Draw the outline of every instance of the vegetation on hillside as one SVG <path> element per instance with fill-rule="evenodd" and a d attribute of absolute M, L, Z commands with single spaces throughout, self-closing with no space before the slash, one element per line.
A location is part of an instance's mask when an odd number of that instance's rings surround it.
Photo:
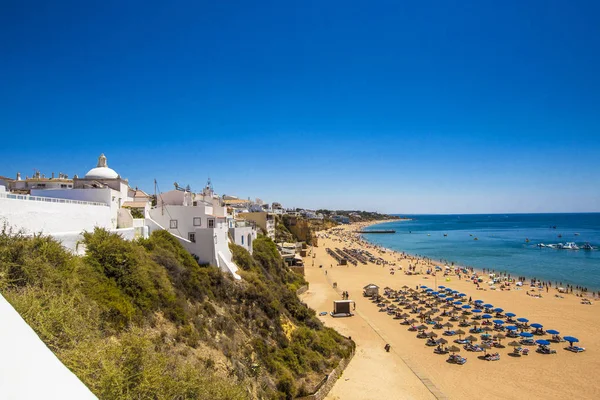
<path fill-rule="evenodd" d="M 285 267 L 272 241 L 264 236 L 254 240 L 253 256 L 241 247 L 233 246 L 234 259 L 241 268 L 242 281 L 235 281 L 214 267 L 201 265 L 166 231 L 154 232 L 149 239 L 132 242 L 124 240 L 118 235 L 99 229 L 83 236 L 87 252 L 84 257 L 70 255 L 56 240 L 41 236 L 29 237 L 5 231 L 0 232 L 0 291 L 60 359 L 101 399 L 139 399 L 208 398 L 213 399 L 290 398 L 308 391 L 345 356 L 351 352 L 352 343 L 331 329 L 323 327 L 312 311 L 299 301 L 294 291 L 304 283 L 303 278 Z"/>

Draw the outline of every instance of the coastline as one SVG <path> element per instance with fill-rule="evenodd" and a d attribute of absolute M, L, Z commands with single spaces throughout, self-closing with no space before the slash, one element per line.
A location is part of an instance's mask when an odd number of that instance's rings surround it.
<path fill-rule="evenodd" d="M 377 248 L 385 250 L 386 252 L 395 253 L 400 255 L 405 254 L 424 262 L 431 262 L 432 264 L 439 265 L 446 262 L 446 266 L 450 261 L 452 264 L 452 268 L 466 269 L 479 275 L 487 274 L 491 272 L 499 275 L 508 276 L 509 274 L 505 271 L 497 271 L 494 269 L 490 269 L 483 267 L 476 267 L 463 265 L 459 263 L 443 259 L 438 262 L 428 257 L 422 255 L 410 253 L 411 252 L 391 249 L 373 242 L 361 235 L 362 240 Z M 592 288 L 592 290 L 586 292 L 575 289 L 572 293 L 570 292 L 567 294 L 578 294 L 582 297 L 593 299 L 600 299 L 600 297 L 594 296 L 594 291 L 600 293 L 600 288 Z M 398 220 L 391 221 L 387 220 L 381 221 L 373 221 L 366 224 L 363 228 L 365 228 L 392 222 L 397 222 Z M 524 278 L 524 282 L 529 282 L 534 279 L 538 280 L 546 278 L 542 275 L 535 277 L 528 276 L 527 274 L 519 275 Z M 552 280 L 547 280 L 553 285 Z M 560 294 L 566 294 L 568 293 L 562 292 Z M 514 276 L 514 273 L 509 275 Z M 543 279 L 542 282 L 546 282 Z"/>
<path fill-rule="evenodd" d="M 333 327 L 346 336 L 351 336 L 357 344 L 356 355 L 327 398 L 332 399 L 396 398 L 400 392 L 403 398 L 521 398 L 525 395 L 548 398 L 591 398 L 596 389 L 594 384 L 585 378 L 588 372 L 600 368 L 600 361 L 593 356 L 600 343 L 595 331 L 600 321 L 595 305 L 580 305 L 581 298 L 571 294 L 555 297 L 551 289 L 540 297 L 526 296 L 527 289 L 495 290 L 478 289 L 470 282 L 452 275 L 448 277 L 437 277 L 437 285 L 447 285 L 477 299 L 481 298 L 516 314 L 541 323 L 548 329 L 557 329 L 564 335 L 576 335 L 588 349 L 585 353 L 573 354 L 563 350 L 560 345 L 553 345 L 559 352 L 555 355 L 533 354 L 520 360 L 507 355 L 508 349 L 501 350 L 502 360 L 491 363 L 477 359 L 476 353 L 461 352 L 469 361 L 463 366 L 447 364 L 444 357 L 435 354 L 396 320 L 379 311 L 368 299 L 361 296 L 362 287 L 370 283 L 376 284 L 382 288 L 388 286 L 398 289 L 404 285 L 412 287 L 423 285 L 434 286 L 436 278 L 428 275 L 404 275 L 407 265 L 418 262 L 425 269 L 427 261 L 391 250 L 378 248 L 366 240 L 362 243 L 352 238 L 354 229 L 391 221 L 373 221 L 369 223 L 347 225 L 319 232 L 319 247 L 313 248 L 305 261 L 306 280 L 310 282 L 310 289 L 301 297 L 309 306 L 319 312 L 331 310 L 332 300 L 339 300 L 341 291 L 349 291 L 351 299 L 356 302 L 356 316 L 349 318 L 318 317 L 328 326 Z M 388 265 L 367 264 L 336 266 L 334 259 L 325 252 L 326 247 L 345 247 L 366 250 L 388 261 Z M 383 348 L 384 344 L 390 344 L 392 349 L 388 354 Z"/>

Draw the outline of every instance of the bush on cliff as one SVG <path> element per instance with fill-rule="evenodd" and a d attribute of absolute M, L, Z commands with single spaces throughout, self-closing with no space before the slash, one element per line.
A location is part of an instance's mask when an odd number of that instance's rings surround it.
<path fill-rule="evenodd" d="M 290 398 L 311 388 L 351 350 L 351 342 L 320 323 L 313 312 L 295 296 L 295 289 L 304 284 L 303 278 L 286 268 L 273 242 L 264 236 L 254 240 L 253 256 L 241 247 L 232 246 L 235 261 L 240 267 L 243 280 L 238 282 L 211 266 L 200 266 L 173 236 L 164 231 L 154 232 L 149 239 L 133 242 L 125 241 L 120 236 L 99 229 L 83 236 L 87 252 L 84 257 L 74 256 L 65 251 L 59 243 L 47 237 L 15 235 L 5 231 L 0 232 L 0 291 L 59 358 L 97 395 L 102 399 L 176 398 L 242 399 L 247 398 Z"/>

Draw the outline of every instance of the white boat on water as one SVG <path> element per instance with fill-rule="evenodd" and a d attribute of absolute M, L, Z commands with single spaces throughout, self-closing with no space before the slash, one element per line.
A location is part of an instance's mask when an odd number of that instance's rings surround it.
<path fill-rule="evenodd" d="M 538 245 L 537 243 L 537 247 L 543 248 L 548 247 L 543 243 L 539 243 Z"/>
<path fill-rule="evenodd" d="M 586 250 L 594 250 L 595 248 L 588 243 L 584 243 L 586 244 L 582 245 L 581 249 Z"/>
<path fill-rule="evenodd" d="M 559 247 L 560 249 L 575 250 L 579 250 L 579 247 L 573 242 L 568 242 L 563 245 L 562 244 L 558 244 L 563 246 Z"/>

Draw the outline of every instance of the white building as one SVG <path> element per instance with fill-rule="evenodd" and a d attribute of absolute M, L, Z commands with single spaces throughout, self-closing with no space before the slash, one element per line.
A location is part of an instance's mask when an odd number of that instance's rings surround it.
<path fill-rule="evenodd" d="M 107 165 L 106 157 L 102 154 L 99 158 L 97 166 L 93 168 L 81 179 L 74 177 L 71 188 L 61 186 L 69 183 L 59 183 L 62 175 L 57 182 L 50 178 L 51 185 L 33 187 L 33 181 L 26 179 L 25 181 L 15 180 L 9 186 L 18 188 L 16 193 L 0 192 L 0 223 L 5 223 L 16 231 L 21 231 L 27 234 L 42 233 L 50 235 L 60 240 L 66 248 L 80 254 L 85 250 L 78 245 L 83 231 L 90 231 L 98 227 L 118 232 L 127 239 L 147 236 L 148 229 L 144 225 L 143 219 L 135 220 L 127 209 L 120 209 L 124 202 L 130 201 L 128 182 Z M 18 186 L 18 182 L 26 182 L 28 186 Z M 32 194 L 19 194 L 27 190 Z M 38 183 L 47 178 L 40 177 Z"/>
<path fill-rule="evenodd" d="M 57 178 L 53 172 L 49 178 L 37 171 L 32 177 L 21 178 L 21 174 L 17 172 L 16 179 L 13 179 L 5 177 L 0 177 L 0 184 L 6 187 L 8 191 L 21 194 L 30 194 L 31 189 L 67 189 L 73 187 L 73 180 L 68 178 L 67 174 L 59 173 Z"/>
<path fill-rule="evenodd" d="M 231 273 L 237 279 L 241 279 L 237 273 L 238 268 L 232 260 L 232 254 L 228 245 L 232 241 L 252 252 L 252 243 L 256 237 L 256 231 L 252 225 L 248 223 L 235 221 L 219 197 L 215 194 L 209 182 L 200 194 L 195 194 L 185 190 L 178 189 L 158 194 L 156 207 L 151 208 L 149 212 L 150 219 L 149 224 L 151 230 L 158 229 L 165 229 L 174 235 L 190 253 L 196 256 L 201 263 L 207 263 L 217 266 L 222 270 Z"/>
<path fill-rule="evenodd" d="M 98 159 L 97 166 L 89 170 L 83 178 L 79 178 L 75 175 L 72 188 L 68 189 L 32 189 L 31 194 L 35 196 L 39 196 L 82 201 L 94 202 L 106 204 L 110 209 L 110 228 L 114 229 L 130 227 L 126 213 L 121 212 L 121 217 L 124 219 L 122 224 L 119 223 L 119 211 L 126 202 L 134 202 L 133 197 L 130 197 L 129 186 L 127 179 L 122 178 L 116 171 L 108 167 L 107 159 L 102 153 Z"/>

